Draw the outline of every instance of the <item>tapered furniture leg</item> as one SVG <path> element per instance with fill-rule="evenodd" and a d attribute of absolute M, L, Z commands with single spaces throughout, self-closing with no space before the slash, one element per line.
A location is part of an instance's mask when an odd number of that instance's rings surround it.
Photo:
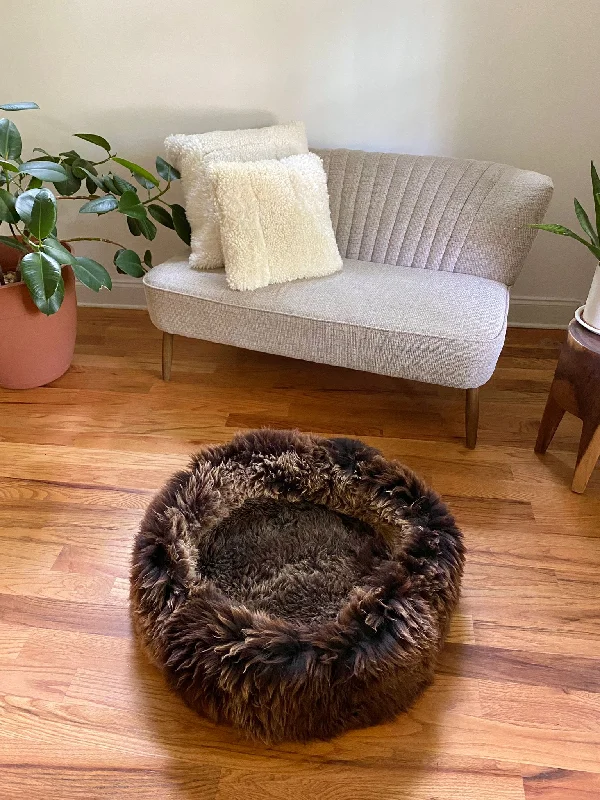
<path fill-rule="evenodd" d="M 162 348 L 162 377 L 164 381 L 169 381 L 171 376 L 171 370 L 173 350 L 173 341 L 174 335 L 163 331 Z"/>
<path fill-rule="evenodd" d="M 600 336 L 587 330 L 573 319 L 568 328 L 567 340 L 562 347 L 548 399 L 538 434 L 535 451 L 539 453 L 544 453 L 551 441 L 565 411 L 576 416 L 582 420 L 583 424 L 575 470 L 571 487 L 572 491 L 580 494 L 584 492 L 600 454 Z"/>
<path fill-rule="evenodd" d="M 478 431 L 479 415 L 479 388 L 466 389 L 466 403 L 465 412 L 466 434 L 466 444 L 467 448 L 472 449 L 476 447 Z"/>
<path fill-rule="evenodd" d="M 600 424 L 593 429 L 593 427 L 584 423 L 576 466 L 571 487 L 572 491 L 580 494 L 584 492 L 593 470 L 600 456 Z"/>
<path fill-rule="evenodd" d="M 556 400 L 553 393 L 554 383 L 550 391 L 542 419 L 540 425 L 534 451 L 541 454 L 546 452 L 565 413 L 565 410 Z"/>

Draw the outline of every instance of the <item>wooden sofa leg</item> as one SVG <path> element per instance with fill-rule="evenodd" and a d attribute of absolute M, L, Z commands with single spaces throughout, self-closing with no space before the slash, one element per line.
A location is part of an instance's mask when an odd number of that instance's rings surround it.
<path fill-rule="evenodd" d="M 479 413 L 479 388 L 466 389 L 466 403 L 465 412 L 466 434 L 466 444 L 467 448 L 472 449 L 476 447 L 478 431 Z"/>
<path fill-rule="evenodd" d="M 174 334 L 163 332 L 162 347 L 162 377 L 164 381 L 169 381 L 171 376 L 171 370 L 173 350 L 173 342 Z"/>

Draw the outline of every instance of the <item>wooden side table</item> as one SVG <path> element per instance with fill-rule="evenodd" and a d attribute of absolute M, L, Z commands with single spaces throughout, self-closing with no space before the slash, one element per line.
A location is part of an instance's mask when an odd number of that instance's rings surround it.
<path fill-rule="evenodd" d="M 600 336 L 587 330 L 574 319 L 569 323 L 567 340 L 562 348 L 547 402 L 540 426 L 535 447 L 536 453 L 545 453 L 566 410 L 583 421 L 583 425 L 575 471 L 571 488 L 573 492 L 583 493 L 600 454 Z"/>

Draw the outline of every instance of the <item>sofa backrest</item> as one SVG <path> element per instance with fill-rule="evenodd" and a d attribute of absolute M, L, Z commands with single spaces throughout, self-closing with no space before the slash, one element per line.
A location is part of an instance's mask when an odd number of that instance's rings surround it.
<path fill-rule="evenodd" d="M 528 225 L 541 222 L 551 198 L 553 187 L 551 179 L 543 175 L 492 162 L 337 149 L 333 150 L 314 150 L 323 160 L 328 179 L 332 221 L 341 255 L 346 258 L 387 264 L 475 274 L 513 285 L 537 232 Z"/>

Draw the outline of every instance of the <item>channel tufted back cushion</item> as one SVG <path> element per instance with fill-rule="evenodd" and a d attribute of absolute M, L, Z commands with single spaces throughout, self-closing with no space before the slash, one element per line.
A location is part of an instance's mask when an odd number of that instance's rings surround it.
<path fill-rule="evenodd" d="M 475 275 L 513 285 L 537 232 L 528 225 L 541 222 L 552 196 L 552 181 L 547 176 L 492 162 L 335 149 L 315 151 L 323 160 L 327 174 L 332 221 L 341 256 L 348 259 Z"/>

